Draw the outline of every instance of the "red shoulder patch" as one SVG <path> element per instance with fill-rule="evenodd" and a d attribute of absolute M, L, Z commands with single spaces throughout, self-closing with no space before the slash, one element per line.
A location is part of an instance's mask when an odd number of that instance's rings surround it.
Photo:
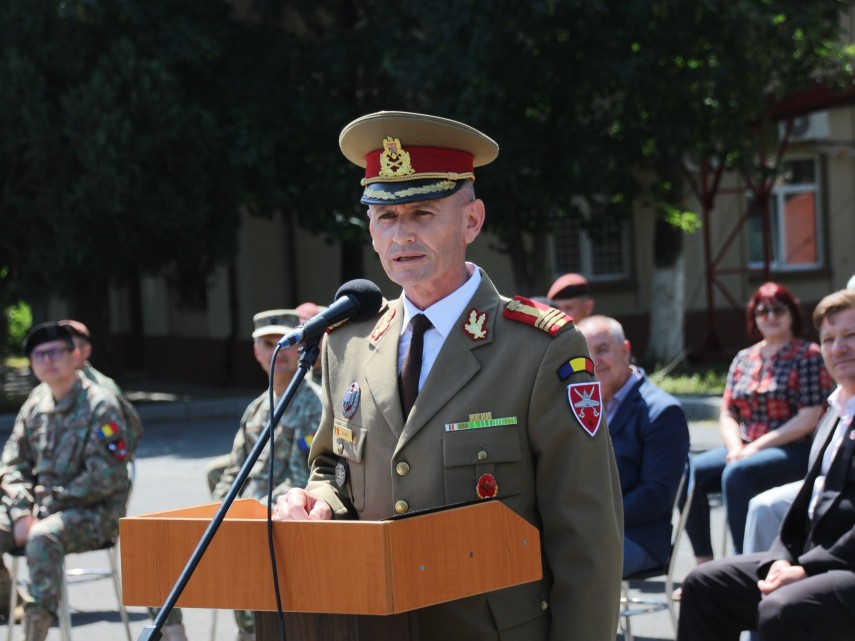
<path fill-rule="evenodd" d="M 574 416 L 583 429 L 592 436 L 595 436 L 601 424 L 603 413 L 603 409 L 600 384 L 597 380 L 592 382 L 571 384 L 567 386 L 567 395 L 570 408 Z"/>
<path fill-rule="evenodd" d="M 529 324 L 545 332 L 554 337 L 567 325 L 572 322 L 572 318 L 561 311 L 544 304 L 516 295 L 505 307 L 503 314 L 505 318 Z"/>

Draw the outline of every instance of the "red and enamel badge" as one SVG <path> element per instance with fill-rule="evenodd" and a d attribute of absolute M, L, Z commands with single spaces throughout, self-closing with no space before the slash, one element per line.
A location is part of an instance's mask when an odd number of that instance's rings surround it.
<path fill-rule="evenodd" d="M 392 307 L 383 315 L 376 325 L 371 335 L 371 339 L 375 341 L 379 340 L 386 332 L 389 328 L 396 313 L 396 308 Z"/>
<path fill-rule="evenodd" d="M 464 323 L 463 328 L 467 335 L 475 341 L 483 340 L 487 338 L 488 330 L 486 326 L 487 316 L 487 312 L 481 312 L 473 307 L 468 314 L 468 322 Z"/>
<path fill-rule="evenodd" d="M 571 410 L 579 423 L 592 437 L 596 434 L 600 426 L 603 412 L 601 398 L 601 390 L 599 381 L 571 384 L 567 388 L 568 400 Z"/>
<path fill-rule="evenodd" d="M 476 487 L 476 492 L 479 498 L 483 499 L 492 498 L 496 496 L 498 492 L 498 487 L 496 479 L 490 474 L 483 474 L 478 480 Z"/>

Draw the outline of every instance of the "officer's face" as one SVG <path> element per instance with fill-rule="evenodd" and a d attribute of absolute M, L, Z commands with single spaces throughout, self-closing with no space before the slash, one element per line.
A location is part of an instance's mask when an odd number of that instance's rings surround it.
<path fill-rule="evenodd" d="M 465 251 L 467 246 L 477 237 L 484 220 L 484 207 L 482 201 L 472 198 L 470 190 L 461 189 L 458 193 L 442 199 L 395 205 L 371 205 L 368 210 L 369 224 L 373 245 L 389 278 L 403 287 L 409 299 L 420 309 L 424 309 L 453 292 L 466 281 Z"/>
<path fill-rule="evenodd" d="M 65 341 L 58 340 L 43 343 L 34 348 L 30 355 L 31 367 L 34 375 L 39 381 L 48 383 L 50 385 L 67 383 L 75 374 L 76 361 L 79 357 L 79 352 L 75 349 L 70 348 Z"/>
<path fill-rule="evenodd" d="M 855 308 L 850 308 L 839 312 L 824 319 L 820 331 L 820 342 L 824 363 L 829 373 L 836 382 L 844 388 L 848 395 L 855 395 Z"/>

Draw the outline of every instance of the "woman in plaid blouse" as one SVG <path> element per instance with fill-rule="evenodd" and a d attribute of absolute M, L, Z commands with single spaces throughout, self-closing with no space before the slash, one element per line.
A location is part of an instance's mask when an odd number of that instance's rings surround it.
<path fill-rule="evenodd" d="M 686 527 L 698 564 L 712 559 L 708 494 L 721 491 L 735 552 L 741 554 L 748 504 L 751 498 L 764 490 L 803 478 L 806 472 L 812 432 L 825 409 L 826 400 L 833 388 L 833 381 L 825 369 L 818 345 L 799 338 L 803 328 L 802 319 L 795 299 L 787 287 L 770 281 L 761 286 L 752 296 L 747 305 L 747 327 L 749 336 L 760 341 L 739 352 L 730 367 L 721 409 L 720 429 L 724 445 L 695 456 L 696 488 Z"/>

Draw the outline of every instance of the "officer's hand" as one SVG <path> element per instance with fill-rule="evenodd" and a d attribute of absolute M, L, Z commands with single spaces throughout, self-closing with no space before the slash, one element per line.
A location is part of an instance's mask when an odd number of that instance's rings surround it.
<path fill-rule="evenodd" d="M 273 510 L 273 520 L 331 520 L 333 511 L 327 502 L 302 489 L 292 488 L 284 495 L 278 498 Z"/>
<path fill-rule="evenodd" d="M 27 541 L 29 532 L 35 522 L 34 516 L 26 515 L 15 521 L 13 531 L 14 539 L 17 546 L 21 547 L 25 545 Z"/>

